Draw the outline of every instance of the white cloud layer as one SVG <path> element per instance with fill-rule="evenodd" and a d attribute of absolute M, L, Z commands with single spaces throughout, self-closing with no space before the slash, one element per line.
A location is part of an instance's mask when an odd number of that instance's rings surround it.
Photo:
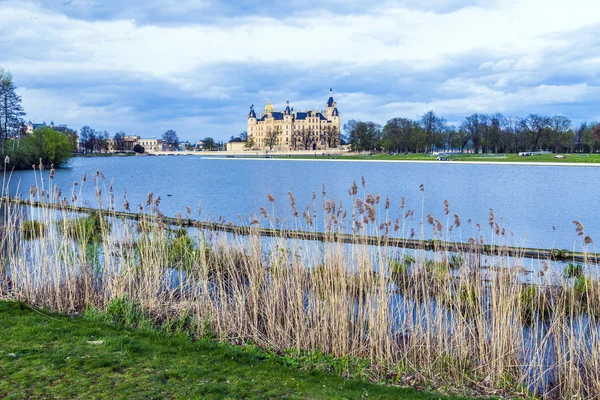
<path fill-rule="evenodd" d="M 289 97 L 299 105 L 321 104 L 330 84 L 340 91 L 338 103 L 344 118 L 378 119 L 381 123 L 394 116 L 416 117 L 429 107 L 453 119 L 474 112 L 503 112 L 523 115 L 532 112 L 576 112 L 572 119 L 600 119 L 598 108 L 598 70 L 600 66 L 600 6 L 596 0 L 502 0 L 479 2 L 410 1 L 385 3 L 368 12 L 352 1 L 339 13 L 335 6 L 344 7 L 341 1 L 310 14 L 300 7 L 289 15 L 245 12 L 233 15 L 225 3 L 214 6 L 210 1 L 161 2 L 168 24 L 139 22 L 133 14 L 109 14 L 116 19 L 99 18 L 107 12 L 92 0 L 71 1 L 69 10 L 80 10 L 79 18 L 66 10 L 38 3 L 0 2 L 0 64 L 14 73 L 30 116 L 64 121 L 77 126 L 94 123 L 111 129 L 135 129 L 149 121 L 141 100 L 127 94 L 128 78 L 154 108 L 167 109 L 170 96 L 177 96 L 178 120 L 184 134 L 196 134 L 205 126 L 223 139 L 244 129 L 247 102 L 263 102 L 269 97 L 282 104 Z M 215 14 L 215 21 L 175 24 L 173 17 L 198 11 Z M 170 112 L 164 118 L 154 115 L 146 128 L 169 125 Z M 231 122 L 207 123 L 207 109 Z M 106 77 L 127 77 L 112 89 Z M 157 11 L 157 2 L 150 2 L 147 9 Z M 185 110 L 185 98 L 194 105 Z M 96 8 L 103 12 L 93 19 Z"/>

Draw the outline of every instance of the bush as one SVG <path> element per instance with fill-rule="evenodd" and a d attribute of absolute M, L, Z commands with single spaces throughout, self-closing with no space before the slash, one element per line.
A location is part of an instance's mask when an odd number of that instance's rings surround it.
<path fill-rule="evenodd" d="M 43 222 L 37 221 L 25 220 L 20 224 L 21 233 L 22 237 L 26 240 L 32 240 L 40 238 L 45 236 L 47 227 Z"/>
<path fill-rule="evenodd" d="M 581 264 L 568 263 L 566 267 L 564 268 L 563 273 L 564 277 L 568 279 L 571 278 L 578 278 L 582 276 L 583 276 L 583 268 Z"/>
<path fill-rule="evenodd" d="M 87 244 L 96 241 L 100 241 L 103 232 L 102 227 L 102 223 L 100 215 L 97 213 L 89 213 L 91 215 L 67 221 L 66 223 L 65 232 L 67 236 L 83 244 Z M 108 228 L 111 226 L 107 225 L 105 226 Z"/>
<path fill-rule="evenodd" d="M 137 144 L 133 147 L 133 151 L 136 153 L 137 153 L 141 154 L 145 152 L 145 148 L 139 144 Z"/>
<path fill-rule="evenodd" d="M 9 167 L 16 169 L 28 169 L 35 165 L 37 166 L 40 162 L 47 168 L 53 165 L 56 168 L 66 165 L 72 156 L 73 147 L 69 138 L 64 134 L 47 127 L 42 127 L 35 130 L 34 133 L 25 137 L 19 141 L 15 140 L 11 140 L 7 145 L 7 154 L 10 160 Z"/>

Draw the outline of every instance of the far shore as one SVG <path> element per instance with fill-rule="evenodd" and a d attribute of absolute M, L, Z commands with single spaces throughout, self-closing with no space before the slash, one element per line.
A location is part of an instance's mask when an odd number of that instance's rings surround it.
<path fill-rule="evenodd" d="M 141 154 L 137 156 L 197 156 L 207 159 L 279 160 L 296 161 L 362 162 L 389 163 L 420 163 L 465 164 L 512 165 L 537 166 L 572 166 L 595 167 L 600 166 L 600 154 L 565 154 L 560 158 L 556 158 L 556 154 L 545 153 L 540 155 L 522 157 L 517 154 L 508 154 L 500 156 L 490 156 L 467 153 L 441 156 L 447 160 L 439 160 L 437 155 L 413 154 L 403 155 L 399 154 L 393 155 L 382 153 L 371 155 L 343 152 L 338 151 L 320 152 L 311 151 L 285 152 L 239 152 L 217 151 L 212 152 L 202 151 L 156 152 Z M 131 156 L 135 154 L 105 153 L 94 153 L 92 154 L 78 154 L 79 157 L 124 156 Z"/>
<path fill-rule="evenodd" d="M 207 156 L 205 154 L 202 158 L 206 159 L 221 160 L 242 160 L 265 161 L 308 161 L 331 162 L 352 162 L 375 163 L 394 163 L 445 164 L 466 164 L 489 165 L 512 165 L 535 166 L 564 166 L 575 167 L 600 167 L 600 163 L 577 163 L 555 162 L 547 162 L 525 161 L 521 162 L 509 161 L 447 161 L 425 160 L 376 160 L 378 159 L 369 160 L 343 158 L 323 158 L 319 156 L 315 158 L 300 158 L 276 156 L 271 158 L 264 158 L 243 156 L 237 157 Z"/>

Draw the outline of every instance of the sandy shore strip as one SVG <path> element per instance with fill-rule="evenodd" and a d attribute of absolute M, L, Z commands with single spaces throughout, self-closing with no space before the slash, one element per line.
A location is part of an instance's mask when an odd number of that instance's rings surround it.
<path fill-rule="evenodd" d="M 443 165 L 450 164 L 495 165 L 540 166 L 582 167 L 600 167 L 600 163 L 575 163 L 553 162 L 530 162 L 526 161 L 522 162 L 506 161 L 452 161 L 418 160 L 371 160 L 343 159 L 306 158 L 287 158 L 283 157 L 279 158 L 239 157 L 201 156 L 201 159 L 224 160 L 239 160 L 272 162 L 277 161 L 320 162 L 348 162 L 371 163 L 409 163 L 432 164 L 441 164 Z"/>

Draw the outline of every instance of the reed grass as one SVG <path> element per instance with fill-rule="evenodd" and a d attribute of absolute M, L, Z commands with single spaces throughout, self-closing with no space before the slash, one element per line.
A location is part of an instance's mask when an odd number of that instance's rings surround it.
<path fill-rule="evenodd" d="M 446 202 L 442 219 L 422 214 L 419 220 L 402 199 L 394 213 L 389 200 L 367 192 L 365 179 L 349 188 L 352 203 L 347 207 L 328 198 L 324 187 L 301 212 L 290 192 L 292 219 L 287 222 L 290 229 L 319 233 L 352 232 L 357 241 L 350 245 L 332 240 L 317 244 L 277 236 L 265 238 L 251 232 L 259 226 L 282 226 L 282 222 L 267 205 L 258 216 L 249 216 L 249 237 L 180 227 L 175 230 L 166 224 L 159 209 L 160 197 L 149 194 L 146 203 L 138 206 L 139 221 L 126 221 L 116 217 L 114 194 L 98 171 L 92 178 L 98 197 L 98 214 L 84 218 L 71 211 L 21 205 L 4 200 L 1 244 L 0 299 L 15 299 L 69 314 L 90 309 L 108 310 L 128 302 L 157 324 L 185 320 L 184 329 L 200 337 L 209 334 L 228 343 L 252 343 L 276 352 L 311 352 L 366 361 L 365 375 L 372 380 L 517 397 L 541 396 L 555 399 L 600 398 L 600 285 L 591 271 L 597 266 L 586 263 L 577 277 L 566 277 L 546 259 L 543 264 L 536 275 L 522 267 L 522 260 L 504 255 L 507 236 L 491 210 L 488 229 L 478 224 L 467 237 L 472 250 L 456 253 L 447 243 L 464 237 L 464 225 Z M 73 187 L 71 200 L 61 197 L 37 169 L 41 184 L 30 192 L 31 201 L 50 201 L 65 205 L 78 205 L 86 177 Z M 386 246 L 389 237 L 413 238 L 419 230 L 422 238 L 426 229 L 432 231 L 434 252 L 421 250 L 411 252 Z M 46 234 L 28 242 L 19 229 L 23 214 L 48 227 Z M 382 238 L 378 245 L 365 245 L 360 238 L 368 234 Z M 494 246 L 494 254 L 480 254 L 478 245 L 486 242 Z M 578 224 L 575 231 L 582 237 L 584 250 L 593 245 Z M 265 200 L 273 205 L 277 200 L 270 193 Z M 130 208 L 125 198 L 122 208 Z M 181 219 L 190 218 L 191 209 Z"/>

